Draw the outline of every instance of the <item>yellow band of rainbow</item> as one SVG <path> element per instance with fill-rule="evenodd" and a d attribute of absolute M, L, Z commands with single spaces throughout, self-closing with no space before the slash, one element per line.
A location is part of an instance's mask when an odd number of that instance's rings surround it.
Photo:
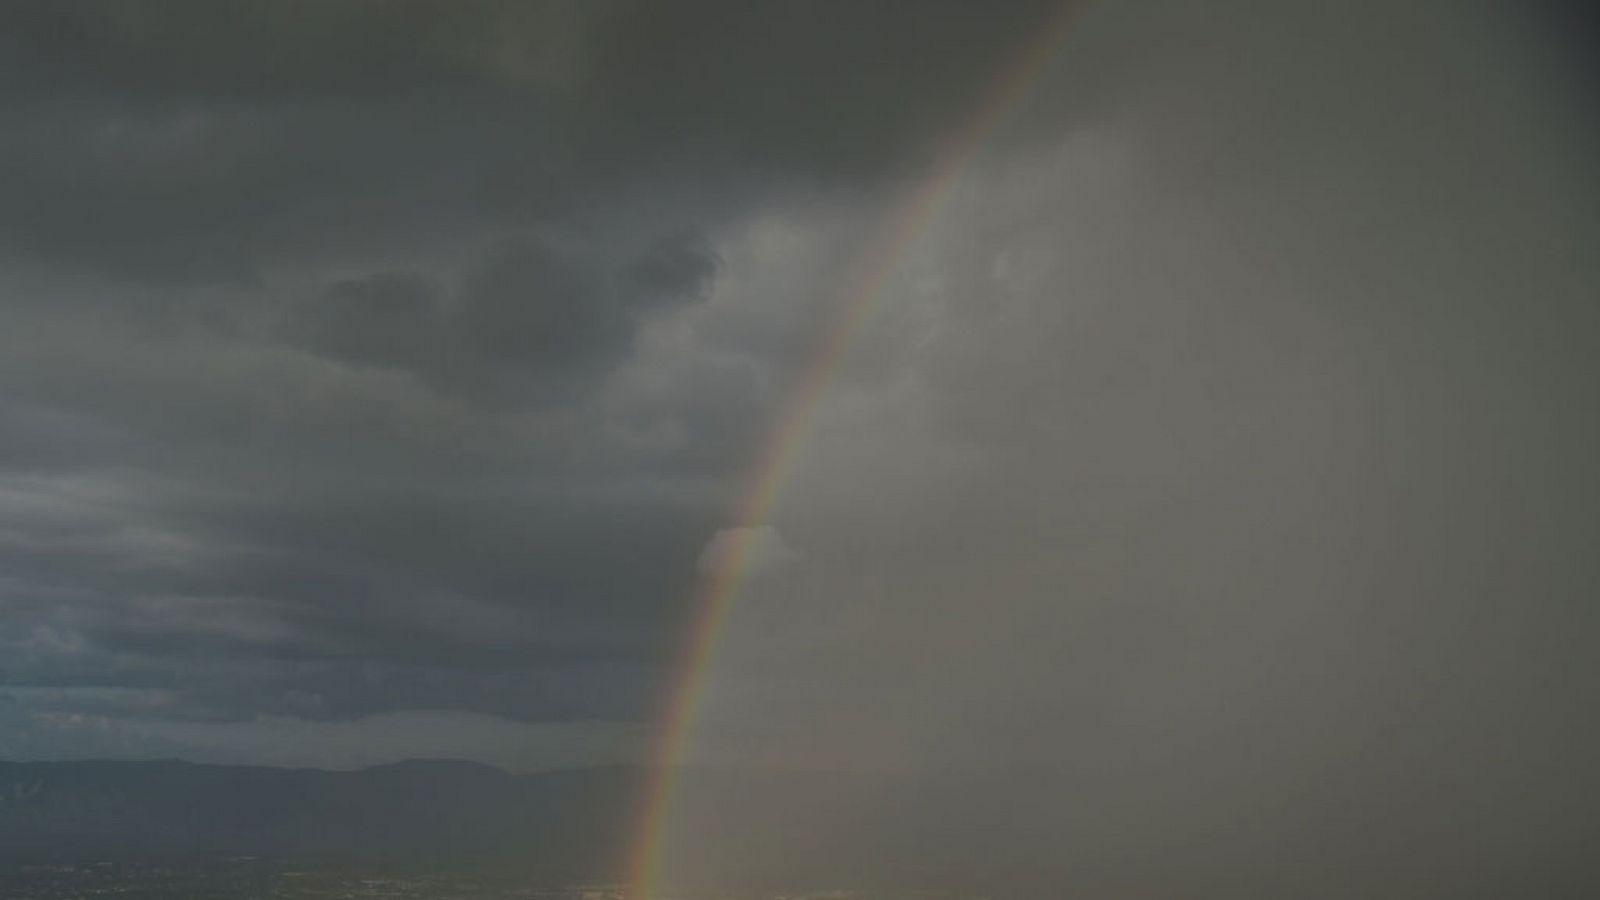
<path fill-rule="evenodd" d="M 703 579 L 694 600 L 686 634 L 649 751 L 650 765 L 626 858 L 625 900 L 655 900 L 677 770 L 682 764 L 720 636 L 750 564 L 757 526 L 767 521 L 804 442 L 821 397 L 838 372 L 841 360 L 882 294 L 896 260 L 937 215 L 952 186 L 992 132 L 1020 102 L 1062 44 L 1081 4 L 1068 1 L 1039 28 L 1007 65 L 964 126 L 950 140 L 930 171 L 895 209 L 846 281 L 843 299 L 803 375 L 786 400 L 732 517 L 731 545 L 719 557 L 716 568 Z"/>

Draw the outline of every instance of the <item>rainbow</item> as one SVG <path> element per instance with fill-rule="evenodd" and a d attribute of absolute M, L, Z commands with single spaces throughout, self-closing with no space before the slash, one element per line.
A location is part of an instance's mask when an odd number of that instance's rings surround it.
<path fill-rule="evenodd" d="M 1013 57 L 967 122 L 952 136 L 928 173 L 886 221 L 879 235 L 848 276 L 842 298 L 810 363 L 786 400 L 731 518 L 735 526 L 713 572 L 703 578 L 693 603 L 686 636 L 649 751 L 650 769 L 626 855 L 625 900 L 654 900 L 658 887 L 675 774 L 681 767 L 719 639 L 750 565 L 759 524 L 766 522 L 781 493 L 821 399 L 864 321 L 868 319 L 892 272 L 894 262 L 935 217 L 962 172 L 988 137 L 1018 105 L 1062 44 L 1082 4 L 1066 0 Z"/>

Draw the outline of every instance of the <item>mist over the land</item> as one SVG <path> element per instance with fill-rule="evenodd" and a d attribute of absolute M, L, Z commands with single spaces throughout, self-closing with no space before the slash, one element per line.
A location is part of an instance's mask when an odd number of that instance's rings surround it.
<path fill-rule="evenodd" d="M 1093 4 L 900 257 L 809 428 L 719 652 L 688 762 L 792 784 L 770 793 L 688 782 L 674 819 L 668 874 L 707 885 L 786 854 L 847 871 L 920 859 L 923 877 L 1008 869 L 1021 884 L 1140 896 L 1587 896 L 1600 880 L 1585 843 L 1596 830 L 1600 497 L 1600 148 L 1592 18 L 1575 4 L 1140 0 Z M 280 2 L 0 2 L 0 758 L 114 758 L 353 768 L 417 757 L 461 757 L 521 772 L 641 762 L 696 584 L 787 392 L 810 360 L 852 266 L 1056 4 L 1041 2 Z"/>

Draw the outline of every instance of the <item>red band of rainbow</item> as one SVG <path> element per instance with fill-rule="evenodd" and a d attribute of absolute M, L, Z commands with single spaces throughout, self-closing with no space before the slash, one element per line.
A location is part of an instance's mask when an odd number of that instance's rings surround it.
<path fill-rule="evenodd" d="M 930 172 L 895 210 L 847 280 L 843 300 L 803 376 L 786 401 L 732 518 L 731 545 L 719 557 L 718 568 L 703 579 L 694 601 L 686 636 L 650 749 L 650 767 L 626 860 L 625 900 L 655 900 L 676 773 L 683 760 L 718 642 L 749 566 L 757 527 L 768 519 L 803 443 L 822 395 L 835 376 L 843 357 L 882 293 L 898 257 L 936 215 L 950 190 L 990 133 L 1014 110 L 1061 46 L 1082 4 L 1067 2 L 1049 18 L 1012 59 L 967 122 L 948 143 Z"/>

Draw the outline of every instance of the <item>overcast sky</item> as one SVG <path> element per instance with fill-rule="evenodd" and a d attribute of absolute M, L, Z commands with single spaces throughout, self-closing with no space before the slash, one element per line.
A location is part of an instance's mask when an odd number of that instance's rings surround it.
<path fill-rule="evenodd" d="M 1056 4 L 1039 2 L 210 2 L 0 3 L 0 757 L 135 756 L 345 766 L 416 756 L 463 756 L 518 769 L 638 760 L 697 576 L 785 393 L 816 344 L 850 267 Z M 1070 772 L 1076 810 L 1145 810 L 1182 836 L 1195 801 L 1271 830 L 1270 799 L 1325 793 L 1355 822 L 1397 790 L 1471 789 L 1457 804 L 1506 804 L 1500 828 L 1594 820 L 1556 797 L 1595 786 L 1587 761 L 1595 751 L 1600 325 L 1600 137 L 1582 16 L 1554 4 L 1124 0 L 1092 5 L 901 257 L 813 422 L 716 666 L 693 758 L 704 763 L 907 772 L 1023 766 Z"/>

